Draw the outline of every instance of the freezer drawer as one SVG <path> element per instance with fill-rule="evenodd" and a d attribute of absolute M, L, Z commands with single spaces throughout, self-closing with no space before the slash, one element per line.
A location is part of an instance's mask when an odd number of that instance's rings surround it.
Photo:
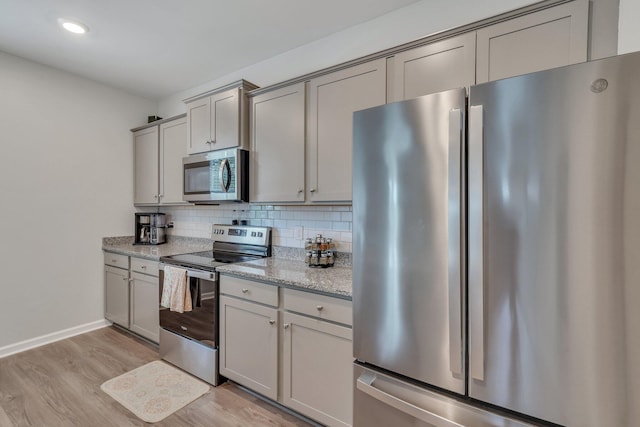
<path fill-rule="evenodd" d="M 456 400 L 410 384 L 385 374 L 355 364 L 354 369 L 354 427 L 521 427 L 533 426 L 528 424 L 470 406 Z"/>

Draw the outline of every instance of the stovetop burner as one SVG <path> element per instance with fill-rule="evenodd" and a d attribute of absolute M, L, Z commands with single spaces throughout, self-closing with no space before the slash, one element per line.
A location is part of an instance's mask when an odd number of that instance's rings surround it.
<path fill-rule="evenodd" d="M 271 228 L 264 227 L 223 225 L 215 224 L 213 228 L 214 241 L 212 250 L 161 257 L 160 261 L 169 264 L 190 268 L 194 268 L 214 271 L 215 267 L 225 264 L 249 261 L 271 256 Z"/>
<path fill-rule="evenodd" d="M 260 256 L 232 253 L 208 251 L 201 251 L 203 252 L 198 252 L 161 257 L 161 261 L 165 263 L 187 267 L 196 268 L 203 268 L 209 270 L 213 270 L 218 266 L 225 264 L 243 262 L 249 261 L 261 258 Z"/>

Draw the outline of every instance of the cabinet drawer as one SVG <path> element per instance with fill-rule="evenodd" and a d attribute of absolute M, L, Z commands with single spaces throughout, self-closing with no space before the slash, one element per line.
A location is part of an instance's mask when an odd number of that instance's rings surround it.
<path fill-rule="evenodd" d="M 159 263 L 153 260 L 131 257 L 131 270 L 137 272 L 154 276 L 158 277 L 159 273 Z"/>
<path fill-rule="evenodd" d="M 107 252 L 104 252 L 104 264 L 120 268 L 127 269 L 129 268 L 129 257 L 125 255 Z"/>
<path fill-rule="evenodd" d="M 347 325 L 352 325 L 352 301 L 307 292 L 288 289 L 284 289 L 284 309 L 293 312 L 295 312 Z"/>
<path fill-rule="evenodd" d="M 221 293 L 245 299 L 251 301 L 276 307 L 278 306 L 278 287 L 273 285 L 269 285 L 257 282 L 237 278 L 229 276 L 221 276 L 220 281 L 220 291 Z"/>

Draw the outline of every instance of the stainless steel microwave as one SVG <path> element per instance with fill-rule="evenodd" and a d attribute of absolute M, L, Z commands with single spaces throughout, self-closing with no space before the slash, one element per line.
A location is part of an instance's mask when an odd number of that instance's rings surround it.
<path fill-rule="evenodd" d="M 183 169 L 184 183 L 183 200 L 198 204 L 216 204 L 222 202 L 247 202 L 249 197 L 248 186 L 249 175 L 248 171 L 249 163 L 248 151 L 236 148 L 231 149 L 219 150 L 193 155 L 183 158 Z"/>

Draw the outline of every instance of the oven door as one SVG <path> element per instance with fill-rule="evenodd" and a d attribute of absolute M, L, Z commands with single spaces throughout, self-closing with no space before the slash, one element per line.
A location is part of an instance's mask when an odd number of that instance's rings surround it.
<path fill-rule="evenodd" d="M 188 202 L 199 203 L 222 201 L 248 201 L 248 152 L 240 149 L 227 149 L 189 156 L 183 159 L 184 184 L 183 199 Z"/>
<path fill-rule="evenodd" d="M 208 271 L 187 269 L 188 283 L 191 292 L 193 309 L 189 312 L 179 313 L 160 306 L 159 309 L 160 327 L 176 334 L 216 349 L 218 341 L 218 324 L 217 301 L 218 288 L 217 273 Z M 159 290 L 161 299 L 163 289 L 164 275 L 163 267 L 161 268 L 159 278 Z"/>

